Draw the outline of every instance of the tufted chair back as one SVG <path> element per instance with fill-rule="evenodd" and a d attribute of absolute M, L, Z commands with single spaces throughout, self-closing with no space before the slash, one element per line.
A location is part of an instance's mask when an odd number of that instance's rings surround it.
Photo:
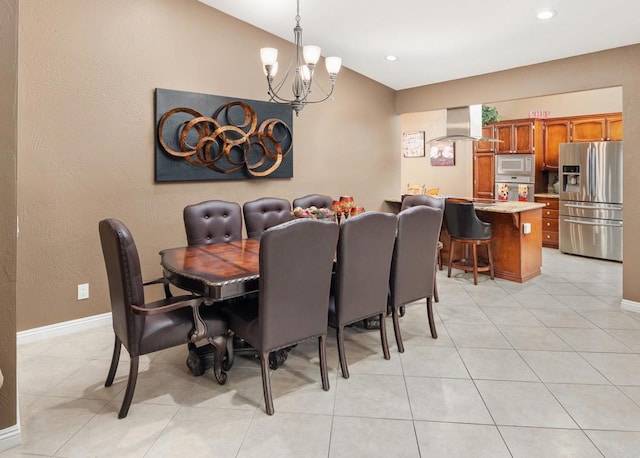
<path fill-rule="evenodd" d="M 247 202 L 243 206 L 243 211 L 246 231 L 249 238 L 260 238 L 265 230 L 291 220 L 291 205 L 289 201 L 285 199 L 266 197 Z"/>
<path fill-rule="evenodd" d="M 314 206 L 318 208 L 325 208 L 332 209 L 333 199 L 331 196 L 319 194 L 310 194 L 305 196 L 297 198 L 293 200 L 293 207 L 310 208 L 308 207 Z"/>
<path fill-rule="evenodd" d="M 183 211 L 183 216 L 188 245 L 196 245 L 216 243 L 238 240 L 242 240 L 242 216 L 241 209 L 238 203 L 219 200 L 210 200 L 200 203 L 186 206 Z"/>
<path fill-rule="evenodd" d="M 426 195 L 409 195 L 404 198 L 402 202 L 401 211 L 411 207 L 421 205 L 427 206 L 440 209 L 444 211 L 445 205 L 444 199 L 430 196 Z"/>

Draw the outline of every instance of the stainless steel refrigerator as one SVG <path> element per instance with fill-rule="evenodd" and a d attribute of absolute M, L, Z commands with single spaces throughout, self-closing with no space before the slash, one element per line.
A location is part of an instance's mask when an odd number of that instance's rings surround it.
<path fill-rule="evenodd" d="M 609 260 L 622 261 L 623 207 L 623 146 L 621 141 L 608 141 L 606 142 L 581 142 L 560 144 L 559 153 L 560 191 L 559 224 L 559 248 L 562 252 Z"/>

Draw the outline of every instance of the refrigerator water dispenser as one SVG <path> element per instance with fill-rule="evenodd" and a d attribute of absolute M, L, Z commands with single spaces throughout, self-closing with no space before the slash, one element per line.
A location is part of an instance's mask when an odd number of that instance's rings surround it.
<path fill-rule="evenodd" d="M 564 165 L 562 168 L 562 190 L 565 192 L 579 192 L 581 179 L 580 172 L 580 165 Z"/>

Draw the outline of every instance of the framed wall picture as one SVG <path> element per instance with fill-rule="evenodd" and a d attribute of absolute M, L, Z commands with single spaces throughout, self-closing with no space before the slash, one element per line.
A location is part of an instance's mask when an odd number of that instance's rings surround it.
<path fill-rule="evenodd" d="M 439 143 L 430 143 L 430 162 L 432 166 L 455 166 L 455 143 L 443 142 Z"/>
<path fill-rule="evenodd" d="M 402 137 L 402 148 L 404 157 L 425 157 L 425 131 L 418 131 L 416 132 L 403 132 Z"/>

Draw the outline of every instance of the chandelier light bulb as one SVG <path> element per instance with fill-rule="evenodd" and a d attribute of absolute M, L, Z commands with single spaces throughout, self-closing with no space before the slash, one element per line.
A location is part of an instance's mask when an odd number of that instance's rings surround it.
<path fill-rule="evenodd" d="M 325 60 L 325 65 L 328 73 L 331 74 L 336 74 L 340 71 L 341 67 L 342 59 L 339 57 L 332 56 L 334 57 L 327 57 Z"/>
<path fill-rule="evenodd" d="M 317 46 L 312 45 L 308 45 L 303 47 L 303 53 L 304 59 L 307 64 L 316 65 L 319 60 L 321 53 L 321 48 Z"/>
<path fill-rule="evenodd" d="M 263 66 L 269 65 L 273 65 L 277 63 L 278 55 L 278 51 L 276 48 L 264 47 L 266 48 L 261 48 L 260 53 L 261 58 Z"/>
<path fill-rule="evenodd" d="M 300 66 L 300 76 L 302 77 L 303 81 L 308 83 L 311 79 L 311 72 L 308 66 L 307 65 L 304 65 Z"/>

